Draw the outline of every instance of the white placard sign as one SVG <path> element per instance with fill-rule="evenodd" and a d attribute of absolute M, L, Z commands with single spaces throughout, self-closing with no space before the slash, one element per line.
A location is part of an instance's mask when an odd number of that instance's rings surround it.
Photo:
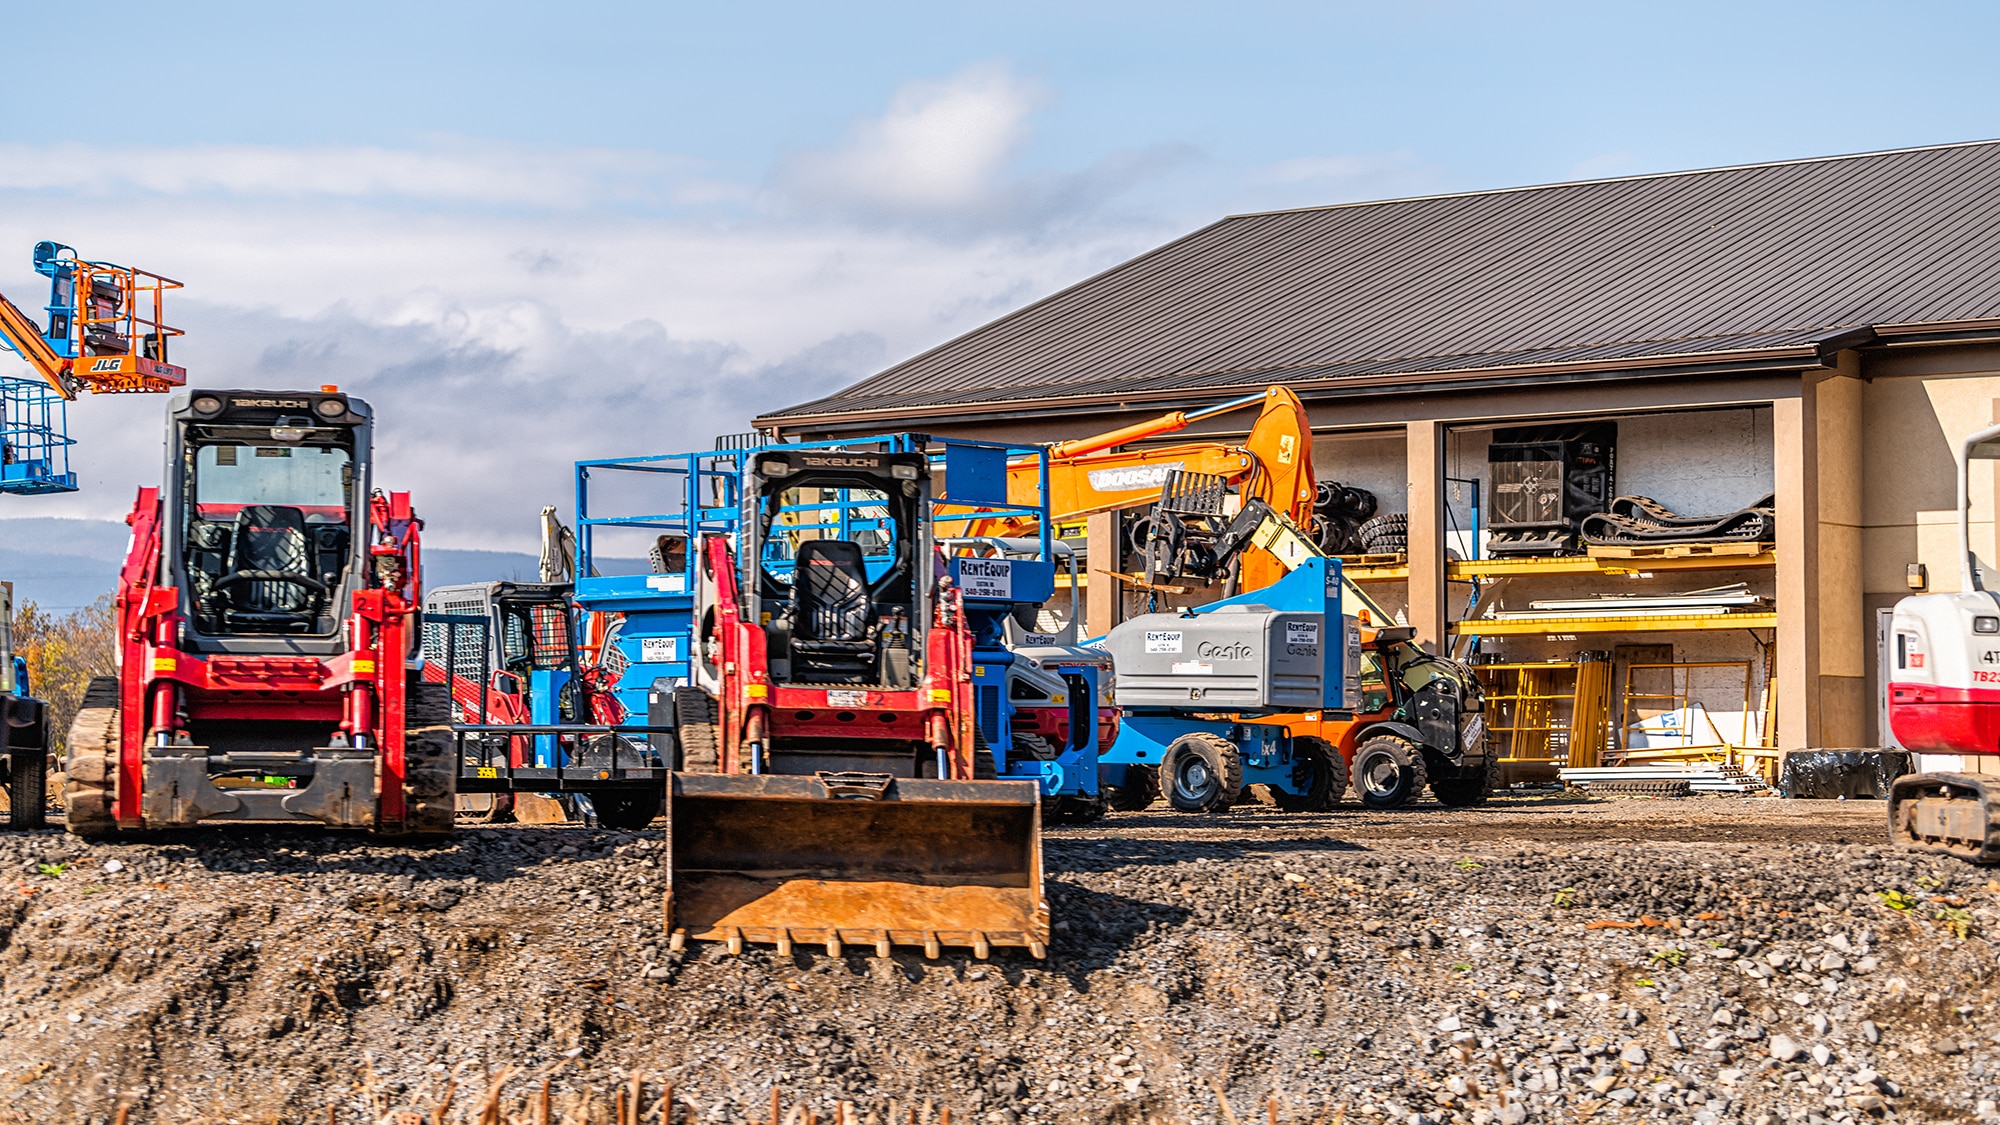
<path fill-rule="evenodd" d="M 644 637 L 640 639 L 640 662 L 648 664 L 676 663 L 679 659 L 678 652 L 678 637 Z"/>
<path fill-rule="evenodd" d="M 1012 564 L 1010 560 L 970 558 L 960 557 L 957 562 L 961 590 L 964 596 L 970 598 L 1012 600 Z"/>

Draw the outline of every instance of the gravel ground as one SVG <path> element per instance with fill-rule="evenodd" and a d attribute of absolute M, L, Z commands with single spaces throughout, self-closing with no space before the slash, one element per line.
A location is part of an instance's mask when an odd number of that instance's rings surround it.
<path fill-rule="evenodd" d="M 448 1079 L 483 1091 L 489 1074 L 513 1066 L 516 1097 L 550 1079 L 559 1115 L 640 1073 L 648 1105 L 672 1082 L 680 1120 L 745 1121 L 766 1117 L 774 1084 L 788 1104 L 951 1107 L 959 1122 L 1144 1121 L 1219 1123 L 1274 1111 L 1282 1122 L 1407 1122 L 2000 1120 L 2000 1009 L 1995 1006 L 2000 873 L 1886 849 L 1880 804 L 1729 799 L 1579 801 L 1512 796 L 1483 809 L 1289 815 L 1258 807 L 1200 819 L 1153 811 L 1048 834 L 1048 892 L 1058 931 L 1049 955 L 826 957 L 824 951 L 668 954 L 659 928 L 661 835 L 564 828 L 477 828 L 431 850 L 314 833 L 205 832 L 94 846 L 56 832 L 0 835 L 7 890 L 0 919 L 0 1121 L 153 1121 L 374 1120 L 393 1107 L 432 1108 Z"/>

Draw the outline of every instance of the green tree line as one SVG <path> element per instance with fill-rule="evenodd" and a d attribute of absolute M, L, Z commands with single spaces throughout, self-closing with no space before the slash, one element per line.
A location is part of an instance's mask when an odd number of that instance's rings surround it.
<path fill-rule="evenodd" d="M 26 662 L 31 693 L 48 704 L 51 747 L 59 762 L 66 751 L 67 733 L 91 678 L 115 674 L 115 612 L 112 594 L 105 594 L 90 605 L 62 614 L 47 612 L 31 601 L 16 606 L 12 621 L 12 635 L 15 654 Z"/>

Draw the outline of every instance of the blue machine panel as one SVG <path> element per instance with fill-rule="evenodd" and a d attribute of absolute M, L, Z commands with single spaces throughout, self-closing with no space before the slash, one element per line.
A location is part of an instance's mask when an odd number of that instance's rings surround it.
<path fill-rule="evenodd" d="M 1000 447 L 954 443 L 945 443 L 945 494 L 938 498 L 956 504 L 979 505 L 1008 505 L 1007 466 L 1007 451 Z"/>

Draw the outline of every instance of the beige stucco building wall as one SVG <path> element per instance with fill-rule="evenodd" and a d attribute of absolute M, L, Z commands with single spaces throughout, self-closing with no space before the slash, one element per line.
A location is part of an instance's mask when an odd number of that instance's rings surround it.
<path fill-rule="evenodd" d="M 1778 507 L 1777 567 L 1753 578 L 1776 594 L 1777 743 L 1781 747 L 1881 745 L 1875 614 L 1908 593 L 1908 566 L 1923 563 L 1933 591 L 1957 588 L 1953 449 L 1966 432 L 2000 420 L 2000 342 L 1839 353 L 1828 366 L 1804 370 L 1595 380 L 1568 385 L 1402 393 L 1310 403 L 1318 475 L 1376 490 L 1383 510 L 1411 514 L 1411 579 L 1405 588 L 1383 591 L 1429 641 L 1444 636 L 1462 592 L 1444 586 L 1442 556 L 1448 541 L 1449 476 L 1484 477 L 1482 442 L 1493 427 L 1554 420 L 1616 418 L 1629 467 L 1620 473 L 1620 491 L 1657 492 L 1692 509 L 1738 506 L 1772 490 Z M 1048 419 L 929 424 L 929 432 L 995 440 L 1047 442 L 1111 429 L 1156 414 L 1156 406 Z M 2000 467 L 1981 465 L 1973 480 L 1975 552 L 2000 586 L 2000 533 L 1994 520 Z M 1679 653 L 1739 659 L 1736 649 L 1771 637 L 1752 638 L 1672 635 Z M 1223 416 L 1175 436 L 1238 437 L 1249 419 Z M 1114 611 L 1108 582 L 1091 584 L 1091 629 L 1106 628 Z M 1110 543 L 1109 520 L 1091 520 L 1092 544 Z M 853 432 L 881 432 L 895 426 L 876 424 Z"/>
<path fill-rule="evenodd" d="M 1954 451 L 1967 433 L 2000 420 L 2000 349 L 1987 346 L 1916 349 L 1863 356 L 1859 386 L 1858 454 L 1847 461 L 1856 471 L 1846 477 L 1858 491 L 1853 548 L 1859 559 L 1851 568 L 1860 593 L 1852 599 L 1821 597 L 1822 614 L 1845 616 L 1864 662 L 1858 670 L 1848 666 L 1850 651 L 1822 646 L 1822 665 L 1864 678 L 1868 708 L 1862 740 L 1871 745 L 1889 741 L 1879 719 L 1881 682 L 1877 650 L 1877 613 L 1912 591 L 1907 580 L 1910 563 L 1922 564 L 1930 591 L 1949 592 L 1959 589 Z M 1993 462 L 1973 464 L 1971 542 L 1989 588 L 2000 575 L 2000 532 L 1995 517 L 2000 471 Z M 1851 569 L 1837 556 L 1825 560 L 1830 571 Z"/>

